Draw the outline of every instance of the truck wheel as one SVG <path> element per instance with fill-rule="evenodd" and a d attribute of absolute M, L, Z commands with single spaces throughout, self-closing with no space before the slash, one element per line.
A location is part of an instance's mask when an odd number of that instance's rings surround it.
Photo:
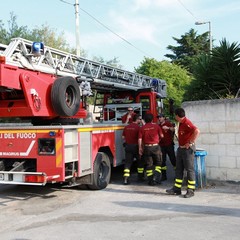
<path fill-rule="evenodd" d="M 111 175 L 111 166 L 109 158 L 106 153 L 100 152 L 99 152 L 96 157 L 93 168 L 93 181 L 92 185 L 88 185 L 89 189 L 96 190 L 100 190 L 106 188 L 109 183 Z"/>
<path fill-rule="evenodd" d="M 51 91 L 51 96 L 52 106 L 55 112 L 60 116 L 66 116 L 68 117 L 73 116 L 78 112 L 80 104 L 80 90 L 77 82 L 74 78 L 70 77 L 61 77 L 57 79 L 54 81 Z"/>

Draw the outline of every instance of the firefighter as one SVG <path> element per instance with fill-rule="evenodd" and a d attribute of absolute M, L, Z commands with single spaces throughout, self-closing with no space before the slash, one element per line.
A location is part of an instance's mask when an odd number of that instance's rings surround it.
<path fill-rule="evenodd" d="M 174 138 L 175 129 L 174 125 L 169 121 L 165 118 L 164 114 L 160 114 L 157 116 L 159 121 L 159 125 L 161 128 L 164 136 L 159 143 L 161 148 L 162 154 L 162 164 L 161 168 L 162 174 L 162 181 L 168 180 L 167 179 L 167 169 L 166 162 L 167 154 L 171 163 L 175 170 L 176 164 L 176 158 L 175 154 L 173 136 Z"/>
<path fill-rule="evenodd" d="M 187 191 L 183 198 L 189 198 L 194 196 L 195 184 L 194 158 L 194 154 L 196 150 L 195 141 L 200 133 L 199 129 L 185 116 L 185 110 L 182 108 L 177 108 L 175 111 L 175 118 L 179 123 L 178 134 L 178 138 L 179 146 L 177 150 L 176 172 L 175 183 L 171 189 L 167 189 L 166 192 L 170 195 L 181 195 L 181 189 L 183 181 L 184 169 L 186 170 L 187 174 Z"/>
<path fill-rule="evenodd" d="M 137 161 L 138 180 L 143 180 L 144 174 L 144 165 L 141 160 L 139 156 L 138 149 L 138 137 L 140 126 L 139 126 L 141 122 L 141 117 L 137 114 L 136 113 L 133 117 L 133 122 L 129 124 L 124 128 L 122 136 L 123 140 L 123 145 L 125 148 L 125 152 L 126 156 L 124 169 L 123 180 L 124 185 L 126 185 L 130 183 L 129 179 L 130 177 L 131 167 L 134 160 L 135 158 Z"/>
<path fill-rule="evenodd" d="M 146 163 L 146 173 L 148 180 L 148 184 L 152 186 L 161 183 L 161 168 L 162 160 L 161 151 L 159 143 L 163 135 L 162 131 L 158 124 L 154 123 L 153 122 L 153 114 L 149 113 L 147 113 L 144 118 L 146 124 L 140 128 L 139 135 L 138 143 L 139 145 L 139 153 L 141 157 L 143 155 L 144 160 Z"/>
<path fill-rule="evenodd" d="M 128 111 L 125 115 L 122 116 L 122 123 L 123 123 L 127 124 L 132 123 L 133 119 L 133 116 L 136 114 L 131 106 L 130 108 L 129 106 Z"/>

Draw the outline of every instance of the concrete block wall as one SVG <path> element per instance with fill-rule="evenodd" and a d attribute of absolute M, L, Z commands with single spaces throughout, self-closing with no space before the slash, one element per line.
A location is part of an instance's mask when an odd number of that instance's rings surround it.
<path fill-rule="evenodd" d="M 182 105 L 186 112 L 186 116 L 200 129 L 201 133 L 197 141 L 197 148 L 201 148 L 207 151 L 206 162 L 206 174 L 208 179 L 226 181 L 240 181 L 240 99 L 225 99 L 223 100 L 212 100 L 202 101 L 184 102 Z"/>

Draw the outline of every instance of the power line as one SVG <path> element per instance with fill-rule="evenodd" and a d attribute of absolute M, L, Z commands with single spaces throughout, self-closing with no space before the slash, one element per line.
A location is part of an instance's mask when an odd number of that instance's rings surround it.
<path fill-rule="evenodd" d="M 177 0 L 188 13 L 195 19 L 197 19 L 191 11 L 179 0 Z"/>
<path fill-rule="evenodd" d="M 90 17 L 93 19 L 99 24 L 115 35 L 119 38 L 125 42 L 129 45 L 137 50 L 147 56 L 153 58 L 153 57 L 139 48 L 134 45 L 130 42 L 118 34 L 116 33 L 108 27 L 93 16 L 90 13 L 83 9 L 79 7 L 79 9 L 85 13 Z M 60 0 L 60 1 L 70 5 L 75 5 L 69 2 L 64 0 Z"/>
<path fill-rule="evenodd" d="M 60 1 L 73 6 L 75 5 L 71 3 L 63 0 L 60 0 Z"/>
<path fill-rule="evenodd" d="M 130 42 L 118 34 L 116 33 L 108 27 L 93 16 L 85 10 L 79 7 L 79 9 L 85 13 L 93 19 L 102 26 L 115 35 L 122 40 L 128 44 L 132 47 L 133 47 L 137 50 L 146 55 L 149 57 L 153 58 L 153 57 L 139 48 L 134 45 Z"/>

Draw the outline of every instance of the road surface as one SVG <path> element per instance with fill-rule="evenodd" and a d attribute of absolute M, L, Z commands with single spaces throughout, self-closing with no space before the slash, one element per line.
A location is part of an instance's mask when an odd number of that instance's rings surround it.
<path fill-rule="evenodd" d="M 158 186 L 148 186 L 146 182 L 137 184 L 135 176 L 130 185 L 122 185 L 122 169 L 114 171 L 111 182 L 106 189 L 100 191 L 80 190 L 76 188 L 63 188 L 51 185 L 43 187 L 6 185 L 0 185 L 0 240 L 65 240 L 69 239 L 80 240 L 125 240 L 146 239 L 151 240 L 162 239 L 177 240 L 181 239 L 188 240 L 228 239 L 238 240 L 240 235 L 240 184 L 218 183 L 196 191 L 194 198 L 186 199 L 181 196 L 168 196 L 164 191 L 174 183 L 172 178 Z"/>

